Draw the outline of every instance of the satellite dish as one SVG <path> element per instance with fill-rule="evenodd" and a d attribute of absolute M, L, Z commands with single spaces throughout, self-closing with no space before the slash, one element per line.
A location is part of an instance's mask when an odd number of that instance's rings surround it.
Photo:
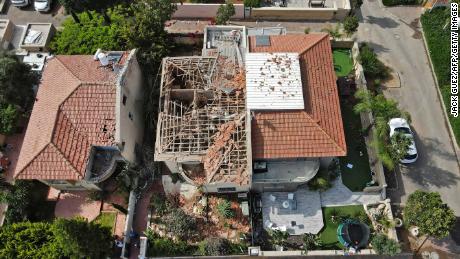
<path fill-rule="evenodd" d="M 97 56 L 97 57 L 99 60 L 102 66 L 107 66 L 109 64 L 109 60 L 106 54 L 102 53 L 99 53 Z"/>

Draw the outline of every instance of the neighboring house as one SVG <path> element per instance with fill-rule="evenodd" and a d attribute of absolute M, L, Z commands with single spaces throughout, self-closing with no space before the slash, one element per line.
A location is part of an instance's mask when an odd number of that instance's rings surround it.
<path fill-rule="evenodd" d="M 347 155 L 346 146 L 335 74 L 333 66 L 331 43 L 327 34 L 290 35 L 260 35 L 246 37 L 246 28 L 235 26 L 212 26 L 205 29 L 203 56 L 167 58 L 163 59 L 162 84 L 160 98 L 160 110 L 156 137 L 155 160 L 165 162 L 166 167 L 173 173 L 179 173 L 189 183 L 203 187 L 203 192 L 246 192 L 252 189 L 260 192 L 271 191 L 293 191 L 313 178 L 321 166 L 326 167 L 334 157 Z"/>
<path fill-rule="evenodd" d="M 34 179 L 61 190 L 99 189 L 98 184 L 110 177 L 119 161 L 137 162 L 136 154 L 142 142 L 144 125 L 142 111 L 143 93 L 141 72 L 136 57 L 136 49 L 128 52 L 113 51 L 106 54 L 99 61 L 91 55 L 60 55 L 47 59 L 33 109 L 27 129 L 14 175 L 15 179 Z"/>

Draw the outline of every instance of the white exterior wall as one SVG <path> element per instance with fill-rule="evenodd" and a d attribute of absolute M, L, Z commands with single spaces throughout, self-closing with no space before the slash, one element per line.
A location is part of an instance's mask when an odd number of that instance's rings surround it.
<path fill-rule="evenodd" d="M 143 87 L 143 80 L 142 75 L 136 56 L 136 50 L 132 50 L 119 76 L 117 84 L 116 109 L 116 133 L 115 140 L 119 145 L 122 156 L 127 160 L 134 163 L 138 160 L 136 160 L 135 150 L 136 144 L 141 148 L 143 137 L 144 124 L 143 105 L 143 98 L 145 94 Z M 123 104 L 124 95 L 127 103 Z"/>

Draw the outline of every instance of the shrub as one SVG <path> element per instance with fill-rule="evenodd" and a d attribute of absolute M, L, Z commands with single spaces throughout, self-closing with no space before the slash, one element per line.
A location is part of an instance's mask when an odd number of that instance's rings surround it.
<path fill-rule="evenodd" d="M 441 199 L 440 194 L 436 192 L 427 192 L 418 190 L 409 195 L 404 211 L 404 218 L 405 222 L 412 226 L 418 226 L 421 233 L 438 238 L 443 238 L 449 235 L 449 233 L 454 227 L 456 219 L 453 210 L 448 207 Z"/>
<path fill-rule="evenodd" d="M 168 211 L 168 203 L 164 195 L 160 194 L 153 194 L 150 201 L 150 206 L 154 209 L 156 214 L 160 216 L 161 216 L 165 215 Z"/>
<path fill-rule="evenodd" d="M 231 207 L 231 202 L 227 200 L 222 200 L 218 202 L 217 206 L 217 210 L 220 216 L 226 218 L 232 218 L 236 215 L 235 214 Z"/>
<path fill-rule="evenodd" d="M 308 188 L 309 186 L 310 190 L 317 191 L 324 191 L 332 187 L 332 185 L 326 177 L 316 175 L 313 179 L 308 182 Z"/>
<path fill-rule="evenodd" d="M 312 28 L 308 27 L 304 29 L 304 33 L 307 34 L 309 34 L 311 29 Z"/>
<path fill-rule="evenodd" d="M 260 7 L 261 1 L 262 0 L 244 0 L 244 6 L 247 7 L 253 7 L 255 8 Z"/>
<path fill-rule="evenodd" d="M 372 48 L 370 48 L 367 44 L 363 44 L 360 49 L 360 53 L 358 58 L 361 63 L 363 67 L 364 72 L 366 76 L 367 77 L 375 79 L 387 79 L 389 76 L 389 71 L 387 67 L 378 59 L 376 54 L 375 53 Z"/>
<path fill-rule="evenodd" d="M 348 36 L 349 35 L 350 35 L 357 31 L 359 24 L 358 18 L 357 17 L 353 15 L 354 16 L 348 16 L 344 19 L 343 24 L 344 30 Z"/>
<path fill-rule="evenodd" d="M 353 216 L 353 218 L 365 224 L 370 226 L 372 222 L 371 221 L 367 214 L 363 211 L 360 211 L 356 212 Z"/>
<path fill-rule="evenodd" d="M 199 255 L 210 256 L 217 256 L 228 255 L 230 252 L 230 243 L 227 239 L 219 238 L 208 238 L 206 239 L 200 243 L 198 251 L 199 250 Z"/>
<path fill-rule="evenodd" d="M 394 240 L 390 239 L 386 236 L 382 234 L 377 234 L 377 235 L 373 237 L 371 243 L 372 247 L 376 252 L 377 254 L 382 255 L 388 255 L 392 256 L 397 254 L 401 252 L 401 248 L 399 243 L 398 243 Z"/>
<path fill-rule="evenodd" d="M 187 244 L 187 242 L 183 241 L 174 241 L 168 238 L 163 238 L 159 236 L 149 229 L 145 234 L 146 234 L 148 241 L 148 249 L 147 254 L 149 257 L 178 256 L 184 256 L 189 255 L 194 253 L 195 247 Z"/>
<path fill-rule="evenodd" d="M 194 218 L 188 215 L 182 210 L 178 208 L 174 208 L 170 213 L 164 216 L 164 223 L 166 227 L 167 231 L 173 234 L 183 240 L 187 239 L 196 234 L 196 223 Z"/>
<path fill-rule="evenodd" d="M 18 112 L 15 106 L 11 104 L 0 104 L 0 133 L 3 134 L 7 135 L 13 133 L 14 130 L 16 126 L 16 124 Z"/>
<path fill-rule="evenodd" d="M 273 245 L 284 246 L 289 236 L 289 233 L 284 231 L 276 230 L 269 230 L 268 232 L 270 239 L 270 240 Z"/>
<path fill-rule="evenodd" d="M 88 196 L 88 200 L 93 201 L 100 201 L 105 200 L 108 196 L 109 193 L 107 191 L 101 190 L 93 190 L 95 191 L 91 191 Z"/>
<path fill-rule="evenodd" d="M 306 251 L 313 250 L 317 248 L 321 247 L 322 243 L 322 240 L 321 240 L 319 235 L 310 233 L 305 233 L 302 238 L 303 242 L 304 250 Z"/>

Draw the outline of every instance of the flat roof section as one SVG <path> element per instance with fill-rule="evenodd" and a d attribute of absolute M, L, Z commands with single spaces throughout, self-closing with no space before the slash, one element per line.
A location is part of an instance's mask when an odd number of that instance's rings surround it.
<path fill-rule="evenodd" d="M 302 88 L 302 84 L 299 58 L 297 53 L 246 53 L 246 78 L 247 108 L 250 110 L 299 110 L 304 109 L 304 102 Z"/>

